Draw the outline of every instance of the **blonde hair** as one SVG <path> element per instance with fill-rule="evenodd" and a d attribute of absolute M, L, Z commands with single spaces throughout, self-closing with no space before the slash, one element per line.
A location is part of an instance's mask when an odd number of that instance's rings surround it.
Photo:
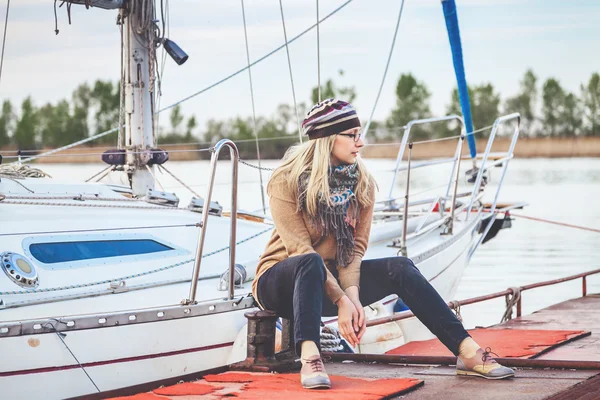
<path fill-rule="evenodd" d="M 272 186 L 278 177 L 284 177 L 284 180 L 293 196 L 298 199 L 302 193 L 299 193 L 299 180 L 301 175 L 306 172 L 310 173 L 306 190 L 306 210 L 311 217 L 316 216 L 320 197 L 319 193 L 330 193 L 328 174 L 331 155 L 334 145 L 336 135 L 331 135 L 326 137 L 310 140 L 302 144 L 290 147 L 284 156 L 282 165 L 275 170 L 267 186 L 267 194 L 271 194 Z M 368 192 L 373 189 L 375 183 L 363 162 L 357 157 L 359 178 L 355 192 L 356 197 L 360 206 L 365 207 L 371 204 L 371 199 Z M 332 204 L 328 196 L 324 196 L 330 207 Z"/>

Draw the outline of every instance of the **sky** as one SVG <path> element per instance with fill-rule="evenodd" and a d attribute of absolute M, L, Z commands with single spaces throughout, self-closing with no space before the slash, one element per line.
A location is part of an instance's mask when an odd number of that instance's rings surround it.
<path fill-rule="evenodd" d="M 550 77 L 556 77 L 566 89 L 579 94 L 580 85 L 588 80 L 593 72 L 600 72 L 600 0 L 456 0 L 462 39 L 467 81 L 471 84 L 492 83 L 503 99 L 516 94 L 524 72 L 531 67 L 541 82 Z M 59 34 L 55 36 L 53 0 L 20 0 L 11 2 L 4 64 L 0 86 L 0 100 L 9 99 L 17 104 L 30 95 L 38 106 L 70 97 L 73 89 L 82 83 L 102 79 L 119 80 L 120 38 L 116 23 L 116 11 L 72 6 L 72 25 L 68 23 L 65 7 L 57 9 Z M 245 66 L 247 62 L 240 0 L 171 0 L 169 6 L 170 22 L 169 37 L 189 53 L 189 61 L 180 67 L 167 58 L 163 78 L 162 108 L 202 89 Z M 322 82 L 331 77 L 339 86 L 355 86 L 358 95 L 354 104 L 364 121 L 370 114 L 381 82 L 400 8 L 401 0 L 354 0 L 320 26 L 320 65 Z M 389 70 L 374 117 L 378 120 L 386 119 L 395 104 L 395 86 L 400 74 L 410 72 L 426 84 L 432 94 L 430 103 L 433 115 L 444 115 L 455 83 L 451 57 L 440 0 L 406 0 Z M 182 104 L 185 116 L 195 115 L 202 131 L 206 120 L 252 115 L 249 79 L 246 72 Z M 279 103 L 294 104 L 286 54 L 284 49 L 252 68 L 256 114 L 266 116 L 273 115 Z M 250 59 L 256 60 L 285 42 L 278 0 L 244 0 Z M 314 30 L 289 46 L 294 83 L 298 102 L 310 102 L 310 91 L 317 83 L 317 36 Z M 283 0 L 288 39 L 316 22 L 316 2 L 312 0 Z M 319 0 L 320 16 L 324 16 L 345 2 L 341 0 Z M 6 0 L 0 0 L 0 25 L 5 19 Z M 345 72 L 343 78 L 337 74 L 340 69 Z"/>

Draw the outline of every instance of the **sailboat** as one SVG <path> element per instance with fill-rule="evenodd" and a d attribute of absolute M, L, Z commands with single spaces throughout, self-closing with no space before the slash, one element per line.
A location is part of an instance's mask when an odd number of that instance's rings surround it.
<path fill-rule="evenodd" d="M 0 271 L 0 392 L 3 398 L 54 399 L 88 395 L 189 376 L 197 376 L 239 360 L 235 344 L 246 323 L 244 313 L 257 307 L 250 293 L 256 265 L 274 227 L 267 213 L 242 212 L 237 207 L 239 154 L 235 143 L 225 138 L 210 148 L 211 160 L 206 196 L 193 198 L 187 206 L 180 206 L 178 196 L 155 189 L 154 171 L 167 161 L 166 153 L 156 147 L 153 62 L 158 39 L 179 63 L 188 58 L 171 40 L 157 37 L 152 25 L 156 8 L 152 0 L 67 0 L 72 3 L 119 10 L 119 22 L 123 31 L 122 98 L 125 144 L 103 156 L 109 167 L 123 170 L 131 185 L 66 181 L 11 175 L 0 175 L 0 212 L 1 218 Z M 404 128 L 388 198 L 377 203 L 366 259 L 403 255 L 408 256 L 446 300 L 452 298 L 469 259 L 484 240 L 489 240 L 507 221 L 497 218 L 511 207 L 497 208 L 498 195 L 519 134 L 519 114 L 510 114 L 494 121 L 485 152 L 478 155 L 471 148 L 470 190 L 458 192 L 464 143 L 474 137 L 468 117 L 452 116 L 411 121 Z M 445 159 L 416 162 L 411 158 L 412 147 L 411 130 L 417 125 L 453 121 L 463 127 L 454 153 Z M 448 182 L 439 194 L 417 199 L 411 196 L 410 171 L 444 163 L 451 166 Z M 233 194 L 227 210 L 212 197 L 221 151 L 230 152 Z M 511 123 L 512 141 L 506 152 L 492 156 L 490 151 L 499 128 Z M 501 177 L 491 204 L 483 204 L 488 170 L 501 166 Z M 399 322 L 403 340 L 418 338 L 423 332 L 415 321 Z M 392 313 L 398 299 L 391 297 L 370 308 Z M 394 192 L 399 171 L 406 171 L 405 193 L 398 197 Z M 335 327 L 336 321 L 324 319 L 324 323 Z"/>

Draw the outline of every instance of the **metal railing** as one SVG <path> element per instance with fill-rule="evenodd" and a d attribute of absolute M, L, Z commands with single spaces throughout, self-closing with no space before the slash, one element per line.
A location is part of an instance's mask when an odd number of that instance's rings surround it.
<path fill-rule="evenodd" d="M 493 125 L 482 160 L 481 166 L 479 170 L 472 190 L 471 201 L 467 209 L 465 220 L 468 220 L 470 214 L 474 203 L 475 196 L 479 190 L 482 180 L 483 174 L 489 169 L 502 164 L 502 168 L 501 177 L 489 212 L 490 214 L 489 220 L 484 230 L 477 243 L 469 250 L 469 259 L 486 236 L 491 228 L 497 216 L 495 212 L 497 202 L 502 184 L 505 177 L 509 161 L 514 157 L 514 149 L 519 135 L 520 127 L 520 113 L 513 113 L 496 119 Z M 505 156 L 495 161 L 489 165 L 486 164 L 499 127 L 503 123 L 516 119 L 516 123 L 509 148 Z"/>
<path fill-rule="evenodd" d="M 394 171 L 394 175 L 390 187 L 388 198 L 392 199 L 392 194 L 394 187 L 397 174 L 403 168 L 400 168 L 400 164 L 404 156 L 405 149 L 409 141 L 410 134 L 413 126 L 418 125 L 422 125 L 436 122 L 440 122 L 456 120 L 461 124 L 461 132 L 464 132 L 464 122 L 461 116 L 454 115 L 449 116 L 423 119 L 410 121 L 405 127 L 402 139 L 396 160 L 396 165 Z M 460 160 L 455 157 L 441 160 L 431 161 L 423 163 L 419 163 L 417 167 L 422 167 L 430 165 L 454 162 L 455 167 Z M 449 193 L 450 183 L 449 184 L 447 194 Z"/>
<path fill-rule="evenodd" d="M 423 119 L 411 121 L 406 125 L 397 158 L 388 198 L 391 200 L 397 174 L 400 169 L 400 165 L 413 126 L 426 124 L 430 123 L 456 120 L 462 125 L 461 132 L 464 132 L 464 123 L 462 118 L 454 115 L 444 117 Z M 450 158 L 422 163 L 411 168 L 448 163 L 453 163 L 452 172 L 447 186 L 445 198 L 448 197 L 454 180 L 454 185 L 452 198 L 451 215 L 453 218 L 454 213 L 458 181 L 458 173 L 460 165 L 462 148 L 464 136 L 462 134 L 457 145 L 454 158 Z M 413 143 L 408 143 L 407 172 L 407 179 L 404 198 L 403 227 L 400 244 L 400 252 L 403 256 L 407 257 L 407 229 L 409 204 L 411 164 Z M 448 223 L 448 233 L 452 235 L 452 220 L 450 219 Z M 432 201 L 431 210 L 436 206 Z M 422 228 L 423 222 L 417 232 Z M 440 201 L 438 198 L 433 201 Z"/>
<path fill-rule="evenodd" d="M 190 290 L 188 299 L 183 300 L 181 304 L 196 304 L 196 295 L 204 244 L 209 211 L 216 171 L 216 167 L 220 152 L 223 147 L 229 147 L 232 165 L 232 188 L 231 223 L 229 253 L 230 255 L 229 276 L 228 299 L 230 300 L 234 297 L 235 285 L 235 275 L 234 271 L 235 265 L 236 236 L 237 214 L 237 198 L 238 172 L 239 152 L 234 142 L 228 139 L 221 139 L 211 150 L 212 153 L 211 158 L 209 180 L 205 201 L 205 205 L 202 210 L 200 232 L 198 239 L 195 261 Z"/>
<path fill-rule="evenodd" d="M 403 209 L 402 216 L 404 220 L 404 228 L 400 238 L 400 252 L 406 257 L 408 235 L 406 231 L 409 205 L 422 204 L 431 204 L 430 212 L 426 215 L 430 215 L 437 202 L 440 206 L 440 210 L 446 229 L 444 233 L 452 236 L 454 219 L 456 212 L 456 201 L 460 170 L 461 155 L 464 141 L 466 135 L 464 131 L 464 122 L 460 116 L 451 115 L 446 117 L 417 120 L 411 121 L 406 125 L 396 160 L 396 164 L 389 192 L 388 198 L 384 203 L 396 211 Z M 468 220 L 474 205 L 481 197 L 479 192 L 481 187 L 484 173 L 495 166 L 502 165 L 503 169 L 490 212 L 491 216 L 487 220 L 487 224 L 477 242 L 469 251 L 469 258 L 481 243 L 491 228 L 496 217 L 495 211 L 498 198 L 508 165 L 508 161 L 514 157 L 514 148 L 519 135 L 520 123 L 520 113 L 513 113 L 496 119 L 491 127 L 491 132 L 484 152 L 482 156 L 482 162 L 477 174 L 470 196 L 470 200 L 466 208 L 465 221 Z M 413 126 L 437 122 L 457 120 L 462 126 L 454 157 L 412 164 L 412 153 L 413 145 L 418 143 L 409 142 L 410 133 Z M 412 169 L 452 162 L 452 169 L 445 196 L 434 197 L 425 201 L 409 202 L 410 190 L 410 177 Z M 499 128 L 502 124 L 515 119 L 517 121 L 508 151 L 500 158 L 488 164 L 488 159 L 490 155 L 492 146 Z M 391 198 L 398 172 L 402 170 L 407 170 L 407 179 L 403 204 L 399 206 L 394 204 L 396 198 Z M 400 167 L 407 145 L 408 149 L 407 166 Z M 444 215 L 446 200 L 451 200 L 449 215 Z M 420 232 L 424 224 L 423 221 L 416 233 Z M 479 213 L 483 212 L 480 207 Z"/>
<path fill-rule="evenodd" d="M 454 310 L 459 310 L 461 306 L 473 304 L 497 298 L 504 297 L 507 299 L 507 303 L 510 303 L 512 297 L 517 297 L 516 304 L 516 314 L 519 318 L 522 314 L 522 298 L 521 293 L 528 290 L 558 284 L 577 279 L 582 279 L 582 297 L 587 296 L 587 276 L 600 274 L 600 268 L 594 270 L 552 280 L 540 282 L 513 288 L 509 288 L 503 291 L 493 293 L 459 301 L 454 300 L 447 303 L 450 308 Z M 380 325 L 385 323 L 397 321 L 413 317 L 415 315 L 410 311 L 405 311 L 397 314 L 367 321 L 367 327 Z"/>

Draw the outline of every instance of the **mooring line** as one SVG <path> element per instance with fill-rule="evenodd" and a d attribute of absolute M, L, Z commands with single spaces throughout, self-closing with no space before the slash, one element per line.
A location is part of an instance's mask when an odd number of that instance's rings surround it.
<path fill-rule="evenodd" d="M 543 222 L 547 223 L 561 226 L 574 228 L 582 230 L 589 231 L 597 233 L 600 233 L 600 229 L 593 228 L 577 225 L 559 222 L 546 219 L 528 216 L 517 214 L 510 213 L 511 216 L 513 216 L 531 220 L 536 221 Z"/>

